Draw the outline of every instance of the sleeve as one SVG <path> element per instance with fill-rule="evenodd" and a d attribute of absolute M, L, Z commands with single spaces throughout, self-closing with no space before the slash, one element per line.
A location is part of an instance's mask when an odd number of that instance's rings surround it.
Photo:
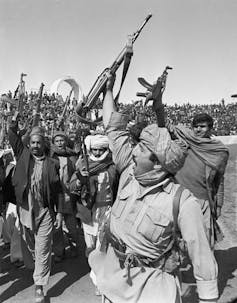
<path fill-rule="evenodd" d="M 224 202 L 224 176 L 228 160 L 229 156 L 229 153 L 223 153 L 221 169 L 217 172 L 214 182 L 215 182 L 217 187 L 216 198 L 217 207 L 222 207 Z"/>
<path fill-rule="evenodd" d="M 73 193 L 79 193 L 81 189 L 81 185 L 80 181 L 77 177 L 77 176 L 76 172 L 74 172 L 70 180 L 69 187 L 70 192 Z"/>
<path fill-rule="evenodd" d="M 178 219 L 178 224 L 183 238 L 187 245 L 188 253 L 192 263 L 194 271 L 194 275 L 197 283 L 197 287 L 199 298 L 203 302 L 207 301 L 208 302 L 212 300 L 215 302 L 218 298 L 218 292 L 217 279 L 218 271 L 217 264 L 212 251 L 211 251 L 207 237 L 205 233 L 203 217 L 200 207 L 194 196 L 190 194 L 188 190 L 185 190 L 182 194 L 179 214 Z"/>
<path fill-rule="evenodd" d="M 220 182 L 217 193 L 216 197 L 217 203 L 217 207 L 221 207 L 220 208 L 223 206 L 224 200 L 224 178 L 223 174 L 220 178 Z"/>
<path fill-rule="evenodd" d="M 54 191 L 56 198 L 56 203 L 57 209 L 56 209 L 58 213 L 63 213 L 64 205 L 64 194 L 62 186 L 60 179 L 59 170 L 59 164 L 55 162 L 54 161 L 55 165 L 56 181 L 54 185 Z"/>
<path fill-rule="evenodd" d="M 4 182 L 6 175 L 5 171 L 4 162 L 2 158 L 0 158 L 0 188 L 1 188 Z"/>
<path fill-rule="evenodd" d="M 20 136 L 17 133 L 18 126 L 17 121 L 16 123 L 12 123 L 9 128 L 8 133 L 9 142 L 13 150 L 14 154 L 16 158 L 16 160 L 18 160 L 22 152 L 23 152 L 24 146 Z"/>
<path fill-rule="evenodd" d="M 132 157 L 132 147 L 130 143 L 129 136 L 129 134 L 126 128 L 128 121 L 128 116 L 117 112 L 113 112 L 111 115 L 110 121 L 106 129 L 109 140 L 109 146 L 113 156 L 113 162 L 114 162 L 119 173 L 123 172 L 129 165 L 131 163 Z"/>

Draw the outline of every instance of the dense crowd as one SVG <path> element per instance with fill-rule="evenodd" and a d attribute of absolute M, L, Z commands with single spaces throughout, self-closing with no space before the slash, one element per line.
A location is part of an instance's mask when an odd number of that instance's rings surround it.
<path fill-rule="evenodd" d="M 175 125 L 180 124 L 190 127 L 190 123 L 195 113 L 200 113 L 204 112 L 213 117 L 214 122 L 213 131 L 213 135 L 220 136 L 233 135 L 237 135 L 237 104 L 233 103 L 225 104 L 224 99 L 221 102 L 213 104 L 195 105 L 188 103 L 180 105 L 179 104 L 171 105 L 165 105 L 165 114 L 167 118 L 172 121 Z M 79 131 L 81 128 L 85 129 L 89 126 L 81 123 L 75 111 L 77 104 L 76 100 L 73 98 L 67 106 L 61 95 L 44 93 L 41 101 L 40 120 L 40 124 L 45 130 L 47 135 L 51 137 L 56 130 L 63 127 L 69 137 L 79 138 Z M 141 100 L 127 104 L 119 103 L 119 111 L 129 113 L 131 124 L 132 124 L 138 121 L 144 121 L 147 125 L 156 121 L 155 115 L 152 110 L 152 106 L 144 106 L 142 100 Z M 32 116 L 38 100 L 36 91 L 24 94 L 23 109 L 19 126 L 23 131 L 29 127 L 32 120 Z M 1 112 L 1 119 L 2 131 L 3 133 L 4 123 L 7 119 L 6 117 L 11 115 L 14 111 L 15 105 L 2 101 L 0 102 Z M 102 107 L 99 105 L 92 111 L 92 115 L 95 117 L 99 115 Z M 8 148 L 9 146 L 7 138 L 5 136 L 2 143 L 2 147 Z M 11 91 L 2 95 L 12 99 L 13 95 Z M 62 117 L 63 126 L 59 126 L 58 123 L 60 117 Z"/>
<path fill-rule="evenodd" d="M 166 117 L 172 121 L 175 125 L 179 124 L 183 124 L 189 128 L 193 117 L 195 114 L 204 112 L 208 114 L 212 117 L 214 121 L 213 132 L 214 135 L 218 136 L 237 135 L 237 103 L 232 103 L 225 105 L 225 101 L 220 103 L 210 104 L 197 105 L 193 105 L 188 103 L 180 105 L 176 104 L 171 106 L 166 104 L 165 109 Z M 148 123 L 157 121 L 150 105 L 144 109 L 142 102 L 137 102 L 127 105 L 121 104 L 121 108 L 126 112 L 131 113 L 131 120 L 143 119 L 147 120 Z"/>

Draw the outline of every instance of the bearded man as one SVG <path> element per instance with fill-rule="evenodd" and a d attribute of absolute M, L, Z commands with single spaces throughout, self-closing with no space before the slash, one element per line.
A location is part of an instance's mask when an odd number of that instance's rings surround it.
<path fill-rule="evenodd" d="M 18 133 L 18 123 L 17 118 L 10 127 L 8 132 L 9 140 L 14 152 L 17 161 L 15 171 L 12 182 L 14 187 L 23 241 L 22 246 L 24 261 L 26 266 L 34 266 L 33 276 L 35 287 L 35 302 L 40 303 L 44 302 L 44 297 L 43 286 L 47 285 L 49 280 L 51 265 L 51 253 L 53 229 L 53 224 L 57 229 L 62 225 L 62 219 L 63 193 L 59 176 L 59 167 L 55 161 L 47 155 L 44 132 L 42 128 L 38 127 L 34 127 L 30 134 L 29 146 L 25 146 L 22 142 L 21 138 Z M 34 262 L 33 264 L 28 263 L 31 255 Z"/>
<path fill-rule="evenodd" d="M 83 156 L 79 158 L 76 164 L 77 170 L 72 177 L 70 184 L 70 188 L 72 192 L 79 193 L 79 200 L 81 204 L 79 204 L 79 213 L 84 210 L 83 203 L 91 212 L 91 217 L 88 222 L 83 222 L 83 217 L 82 220 L 85 239 L 87 248 L 86 255 L 88 256 L 90 252 L 96 248 L 100 239 L 99 235 L 104 223 L 105 219 L 109 213 L 116 195 L 118 182 L 117 173 L 113 162 L 111 153 L 108 147 L 108 137 L 100 134 L 96 134 L 94 135 L 88 135 L 85 139 L 85 144 L 88 154 L 88 166 L 89 170 L 87 173 L 87 165 Z M 91 205 L 87 205 L 87 201 L 84 201 L 83 194 L 85 184 L 83 184 L 83 179 L 79 176 L 89 176 L 91 201 Z M 93 226 L 93 228 L 89 227 Z"/>

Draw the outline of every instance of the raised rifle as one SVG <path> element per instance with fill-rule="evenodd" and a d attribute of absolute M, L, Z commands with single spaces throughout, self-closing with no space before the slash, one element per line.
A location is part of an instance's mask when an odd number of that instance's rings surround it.
<path fill-rule="evenodd" d="M 9 111 L 5 113 L 2 117 L 3 120 L 2 127 L 4 127 L 3 131 L 4 137 L 7 132 L 8 127 L 11 119 L 12 117 L 12 121 L 16 121 L 17 117 L 21 115 L 23 110 L 24 105 L 25 89 L 25 84 L 24 77 L 28 75 L 27 74 L 21 73 L 20 77 L 20 81 L 14 93 L 14 95 L 13 99 L 6 95 L 5 94 L 1 96 L 0 101 L 4 103 L 8 103 L 9 104 L 15 108 L 15 112 Z M 4 140 L 4 138 L 1 139 Z"/>
<path fill-rule="evenodd" d="M 78 115 L 81 122 L 83 123 L 92 124 L 90 125 L 96 124 L 103 119 L 99 118 L 93 121 L 86 118 L 87 113 L 90 111 L 98 100 L 100 95 L 104 92 L 106 87 L 106 83 L 110 74 L 115 74 L 119 67 L 124 61 L 124 66 L 122 76 L 120 87 L 115 100 L 117 103 L 119 96 L 120 92 L 126 76 L 129 66 L 133 52 L 132 46 L 140 34 L 142 30 L 146 24 L 152 16 L 150 13 L 145 19 L 141 25 L 136 32 L 129 36 L 129 39 L 127 44 L 122 50 L 117 57 L 110 67 L 105 69 L 99 76 L 93 85 L 87 96 L 84 96 L 82 101 L 80 101 L 76 109 Z"/>
<path fill-rule="evenodd" d="M 20 82 L 16 91 L 16 92 L 13 94 L 17 96 L 17 110 L 20 115 L 22 114 L 24 105 L 25 89 L 25 84 L 24 77 L 28 75 L 27 74 L 21 73 L 20 80 Z"/>
<path fill-rule="evenodd" d="M 71 96 L 73 91 L 73 89 L 71 89 L 69 95 L 70 96 L 67 96 L 65 103 L 65 105 L 63 109 L 63 111 L 58 120 L 58 126 L 59 130 L 61 128 L 63 128 L 63 126 L 64 122 L 68 107 L 70 103 Z"/>
<path fill-rule="evenodd" d="M 40 112 L 42 99 L 43 93 L 44 83 L 41 83 L 37 97 L 35 101 L 36 101 L 36 106 L 34 110 L 33 111 L 33 117 L 32 128 L 39 125 L 40 117 Z"/>
<path fill-rule="evenodd" d="M 88 174 L 87 176 L 83 176 L 79 169 L 77 170 L 77 174 L 76 172 L 78 178 L 82 184 L 83 190 L 81 193 L 81 200 L 82 204 L 88 208 L 88 209 L 92 209 L 93 205 L 93 201 L 91 193 L 90 180 L 89 163 L 88 158 L 88 154 L 84 140 L 85 140 L 85 135 L 82 134 L 80 140 L 81 138 L 81 147 L 82 157 L 85 167 L 86 171 Z"/>
<path fill-rule="evenodd" d="M 20 85 L 18 85 L 14 93 L 13 99 L 16 99 L 17 97 L 18 92 L 20 87 Z"/>
<path fill-rule="evenodd" d="M 164 111 L 164 107 L 162 103 L 162 96 L 166 86 L 166 83 L 168 74 L 168 70 L 169 70 L 173 69 L 171 68 L 173 67 L 167 66 L 166 67 L 162 74 L 155 82 L 155 83 L 151 84 L 141 77 L 138 78 L 139 83 L 147 89 L 148 90 L 144 93 L 137 93 L 136 95 L 140 97 L 145 97 L 145 101 L 144 106 L 146 106 L 149 101 L 153 99 L 153 104 L 152 108 L 156 115 L 159 127 L 164 127 L 165 125 Z"/>
<path fill-rule="evenodd" d="M 0 101 L 8 103 L 15 107 L 15 111 L 16 110 L 18 115 L 22 113 L 23 109 L 24 98 L 25 94 L 25 82 L 23 78 L 26 76 L 27 76 L 27 74 L 21 73 L 20 77 L 20 81 L 14 93 L 13 99 L 8 96 L 5 94 L 1 96 Z"/>

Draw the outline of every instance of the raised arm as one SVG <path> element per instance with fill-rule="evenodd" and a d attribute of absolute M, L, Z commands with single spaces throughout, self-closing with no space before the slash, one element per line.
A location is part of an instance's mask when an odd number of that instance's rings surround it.
<path fill-rule="evenodd" d="M 104 126 L 106 129 L 109 123 L 112 112 L 117 112 L 117 109 L 114 101 L 113 92 L 113 87 L 115 78 L 111 75 L 110 75 L 107 82 L 106 87 L 106 92 L 103 104 L 103 120 Z"/>
<path fill-rule="evenodd" d="M 113 160 L 119 173 L 121 173 L 128 167 L 132 160 L 132 148 L 129 137 L 129 134 L 126 128 L 129 118 L 129 116 L 117 112 L 117 109 L 114 100 L 113 95 L 113 91 L 112 91 L 114 83 L 115 78 L 111 75 L 108 80 L 106 87 L 106 94 L 104 99 L 103 108 L 103 120 L 106 131 L 108 136 L 109 142 L 109 147 L 112 152 Z"/>
<path fill-rule="evenodd" d="M 8 133 L 9 142 L 13 150 L 14 154 L 16 158 L 16 160 L 18 160 L 24 148 L 24 146 L 20 136 L 17 132 L 18 132 L 18 122 L 17 113 L 13 118 L 9 128 Z"/>

